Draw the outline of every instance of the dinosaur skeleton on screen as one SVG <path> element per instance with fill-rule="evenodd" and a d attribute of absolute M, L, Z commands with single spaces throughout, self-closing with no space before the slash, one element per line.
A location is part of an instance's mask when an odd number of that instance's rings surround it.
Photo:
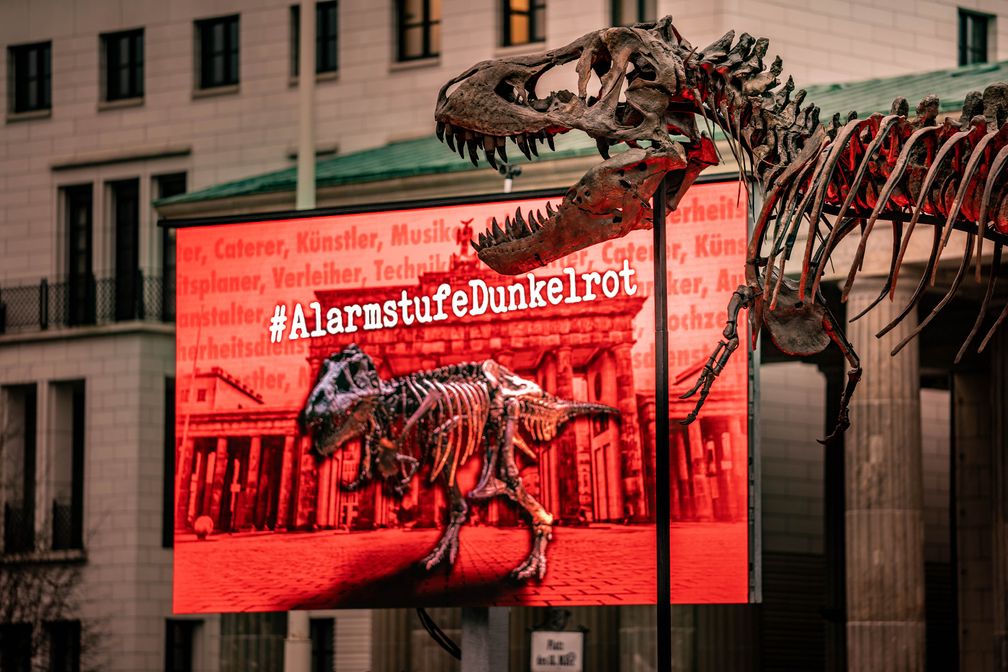
<path fill-rule="evenodd" d="M 957 291 L 974 257 L 979 281 L 984 240 L 994 241 L 992 264 L 980 313 L 959 355 L 960 359 L 984 323 L 1001 267 L 1002 248 L 1008 240 L 1008 124 L 1008 84 L 998 83 L 966 96 L 960 118 L 938 122 L 939 100 L 927 95 L 911 117 L 906 99 L 896 98 L 888 115 L 835 117 L 823 125 L 816 105 L 801 106 L 806 94 L 789 79 L 780 86 L 781 58 L 766 66 L 768 39 L 730 32 L 702 50 L 689 45 L 667 17 L 655 23 L 602 29 L 547 53 L 483 61 L 446 83 L 440 90 L 435 113 L 438 137 L 477 164 L 480 149 L 490 164 L 507 160 L 506 143 L 510 139 L 528 158 L 557 134 L 577 129 L 594 138 L 604 161 L 590 169 L 567 193 L 558 209 L 497 221 L 473 243 L 481 260 L 501 274 L 519 274 L 587 246 L 652 226 L 651 196 L 664 183 L 669 208 L 674 209 L 700 172 L 719 160 L 709 134 L 698 132 L 696 117 L 721 128 L 741 171 L 754 175 L 765 196 L 748 245 L 745 281 L 731 296 L 724 335 L 685 399 L 699 392 L 697 405 L 684 422 L 693 422 L 715 380 L 740 342 L 735 323 L 740 309 L 750 310 L 753 341 L 764 327 L 781 351 L 798 356 L 816 353 L 835 342 L 850 365 L 835 433 L 849 426 L 847 406 L 861 374 L 859 359 L 818 292 L 825 267 L 838 243 L 855 230 L 862 235 L 842 293 L 846 300 L 878 219 L 892 220 L 891 265 L 882 292 L 869 308 L 893 293 L 916 224 L 933 223 L 933 241 L 925 269 L 907 306 L 879 335 L 889 331 L 913 310 L 936 271 L 953 229 L 966 231 L 958 271 L 947 294 L 894 353 L 931 321 Z M 546 71 L 576 61 L 579 89 L 540 96 L 535 87 Z M 784 265 L 798 251 L 802 271 L 797 283 L 784 275 Z M 1008 314 L 1006 305 L 980 343 L 981 351 Z M 587 90 L 593 72 L 602 84 L 596 95 Z M 630 148 L 609 158 L 609 146 L 623 143 Z M 803 251 L 796 243 L 801 226 L 808 227 Z"/>
<path fill-rule="evenodd" d="M 546 393 L 535 383 L 517 375 L 492 360 L 476 363 L 461 363 L 386 380 L 380 378 L 372 359 L 354 344 L 322 361 L 316 381 L 299 416 L 302 429 L 311 437 L 314 450 L 321 455 L 329 455 L 353 439 L 361 439 L 361 457 L 357 479 L 343 487 L 354 491 L 376 477 L 383 478 L 394 494 L 404 495 L 417 471 L 426 462 L 430 467 L 430 482 L 438 481 L 444 486 L 450 502 L 449 521 L 440 540 L 421 563 L 428 570 L 442 563 L 453 564 L 458 554 L 459 532 L 467 517 L 468 506 L 456 481 L 457 470 L 476 454 L 483 459 L 480 478 L 467 498 L 478 501 L 504 496 L 518 503 L 530 515 L 533 537 L 531 553 L 510 575 L 517 580 L 544 577 L 547 563 L 546 548 L 552 537 L 553 516 L 524 488 L 515 459 L 516 448 L 534 460 L 538 456 L 529 444 L 553 441 L 567 422 L 580 415 L 599 414 L 619 416 L 615 408 L 598 404 L 567 401 Z"/>

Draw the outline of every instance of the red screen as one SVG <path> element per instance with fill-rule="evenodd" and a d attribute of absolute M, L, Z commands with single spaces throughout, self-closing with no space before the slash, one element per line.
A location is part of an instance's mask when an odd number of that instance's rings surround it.
<path fill-rule="evenodd" d="M 532 199 L 178 229 L 177 236 L 177 418 L 174 608 L 177 613 L 353 607 L 648 604 L 656 599 L 653 288 L 651 231 L 643 231 L 589 248 L 528 274 L 501 277 L 480 263 L 468 245 L 469 236 L 519 206 L 524 213 L 560 199 Z M 672 439 L 670 443 L 672 599 L 679 603 L 746 602 L 748 595 L 747 487 L 748 483 L 747 360 L 743 347 L 720 376 L 697 423 L 678 425 L 693 403 L 678 400 L 721 337 L 727 301 L 743 277 L 747 216 L 734 183 L 695 185 L 668 221 L 668 284 Z M 457 376 L 483 379 L 487 370 L 508 372 L 522 389 L 539 390 L 562 402 L 603 404 L 618 413 L 580 413 L 546 438 L 526 424 L 513 455 L 514 479 L 552 520 L 543 576 L 516 581 L 509 574 L 528 558 L 535 533 L 524 497 L 467 498 L 453 563 L 419 566 L 451 526 L 454 487 L 464 495 L 474 489 L 490 456 L 483 440 L 470 455 L 452 454 L 445 468 L 428 434 L 402 443 L 398 454 L 418 465 L 414 474 L 383 478 L 394 451 L 366 452 L 367 440 L 354 436 L 325 456 L 316 451 L 311 433 L 299 419 L 328 364 L 353 343 L 372 365 L 389 418 L 371 411 L 395 439 L 408 419 L 396 416 L 404 380 L 453 365 L 478 364 Z M 494 427 L 493 407 L 485 426 L 467 418 L 459 427 Z M 405 494 L 390 486 L 401 477 L 409 483 Z M 369 475 L 356 489 L 346 486 L 363 472 Z"/>

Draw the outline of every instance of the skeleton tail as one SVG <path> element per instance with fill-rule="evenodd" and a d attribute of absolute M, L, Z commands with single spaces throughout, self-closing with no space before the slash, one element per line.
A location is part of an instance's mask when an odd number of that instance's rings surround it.
<path fill-rule="evenodd" d="M 615 408 L 602 404 L 587 402 L 579 402 L 567 401 L 548 394 L 542 397 L 522 399 L 520 410 L 520 416 L 524 427 L 537 442 L 551 441 L 568 421 L 579 416 L 604 414 L 620 417 L 619 411 Z"/>

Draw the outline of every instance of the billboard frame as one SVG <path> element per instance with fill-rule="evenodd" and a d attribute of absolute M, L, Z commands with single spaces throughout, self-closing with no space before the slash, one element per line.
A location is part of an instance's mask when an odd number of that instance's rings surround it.
<path fill-rule="evenodd" d="M 341 215 L 360 214 L 496 202 L 500 203 L 538 198 L 554 198 L 563 196 L 568 189 L 561 187 L 431 198 L 367 203 L 299 210 L 260 211 L 242 214 L 195 217 L 159 218 L 157 227 L 175 229 L 211 226 L 224 226 L 268 221 L 309 219 Z M 748 512 L 748 604 L 762 602 L 762 564 L 760 463 L 758 410 L 759 398 L 759 346 L 753 348 L 750 334 L 754 326 L 748 321 L 746 349 L 748 361 Z M 656 466 L 656 501 L 666 502 L 655 522 L 658 544 L 656 600 L 659 611 L 671 609 L 670 599 L 662 600 L 660 596 L 663 580 L 667 599 L 671 567 L 668 533 L 671 524 L 669 507 L 670 487 L 667 468 L 662 472 Z M 656 359 L 656 395 L 660 393 L 668 400 L 669 388 L 667 360 L 668 342 L 666 337 L 664 372 L 659 371 L 660 361 Z M 760 193 L 751 177 L 746 176 L 753 201 L 747 206 L 747 237 L 751 233 Z M 739 180 L 737 173 L 699 175 L 694 184 L 724 183 Z M 665 254 L 654 254 L 656 286 L 657 290 L 658 264 L 662 263 L 661 278 L 666 277 Z M 665 240 L 665 231 L 655 228 L 654 240 Z M 667 292 L 660 308 L 667 316 Z M 656 194 L 655 210 L 665 210 L 664 201 L 659 205 Z M 656 299 L 656 315 L 660 305 Z M 661 540 L 665 540 L 663 553 Z"/>

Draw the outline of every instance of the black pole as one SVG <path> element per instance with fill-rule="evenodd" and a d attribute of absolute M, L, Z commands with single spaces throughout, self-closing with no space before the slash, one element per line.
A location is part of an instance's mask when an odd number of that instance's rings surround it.
<path fill-rule="evenodd" d="M 657 542 L 657 672 L 671 672 L 672 655 L 671 632 L 670 557 L 669 410 L 667 318 L 666 216 L 666 186 L 664 178 L 653 198 L 654 283 L 653 290 L 655 313 L 655 479 L 656 486 L 655 515 Z"/>

